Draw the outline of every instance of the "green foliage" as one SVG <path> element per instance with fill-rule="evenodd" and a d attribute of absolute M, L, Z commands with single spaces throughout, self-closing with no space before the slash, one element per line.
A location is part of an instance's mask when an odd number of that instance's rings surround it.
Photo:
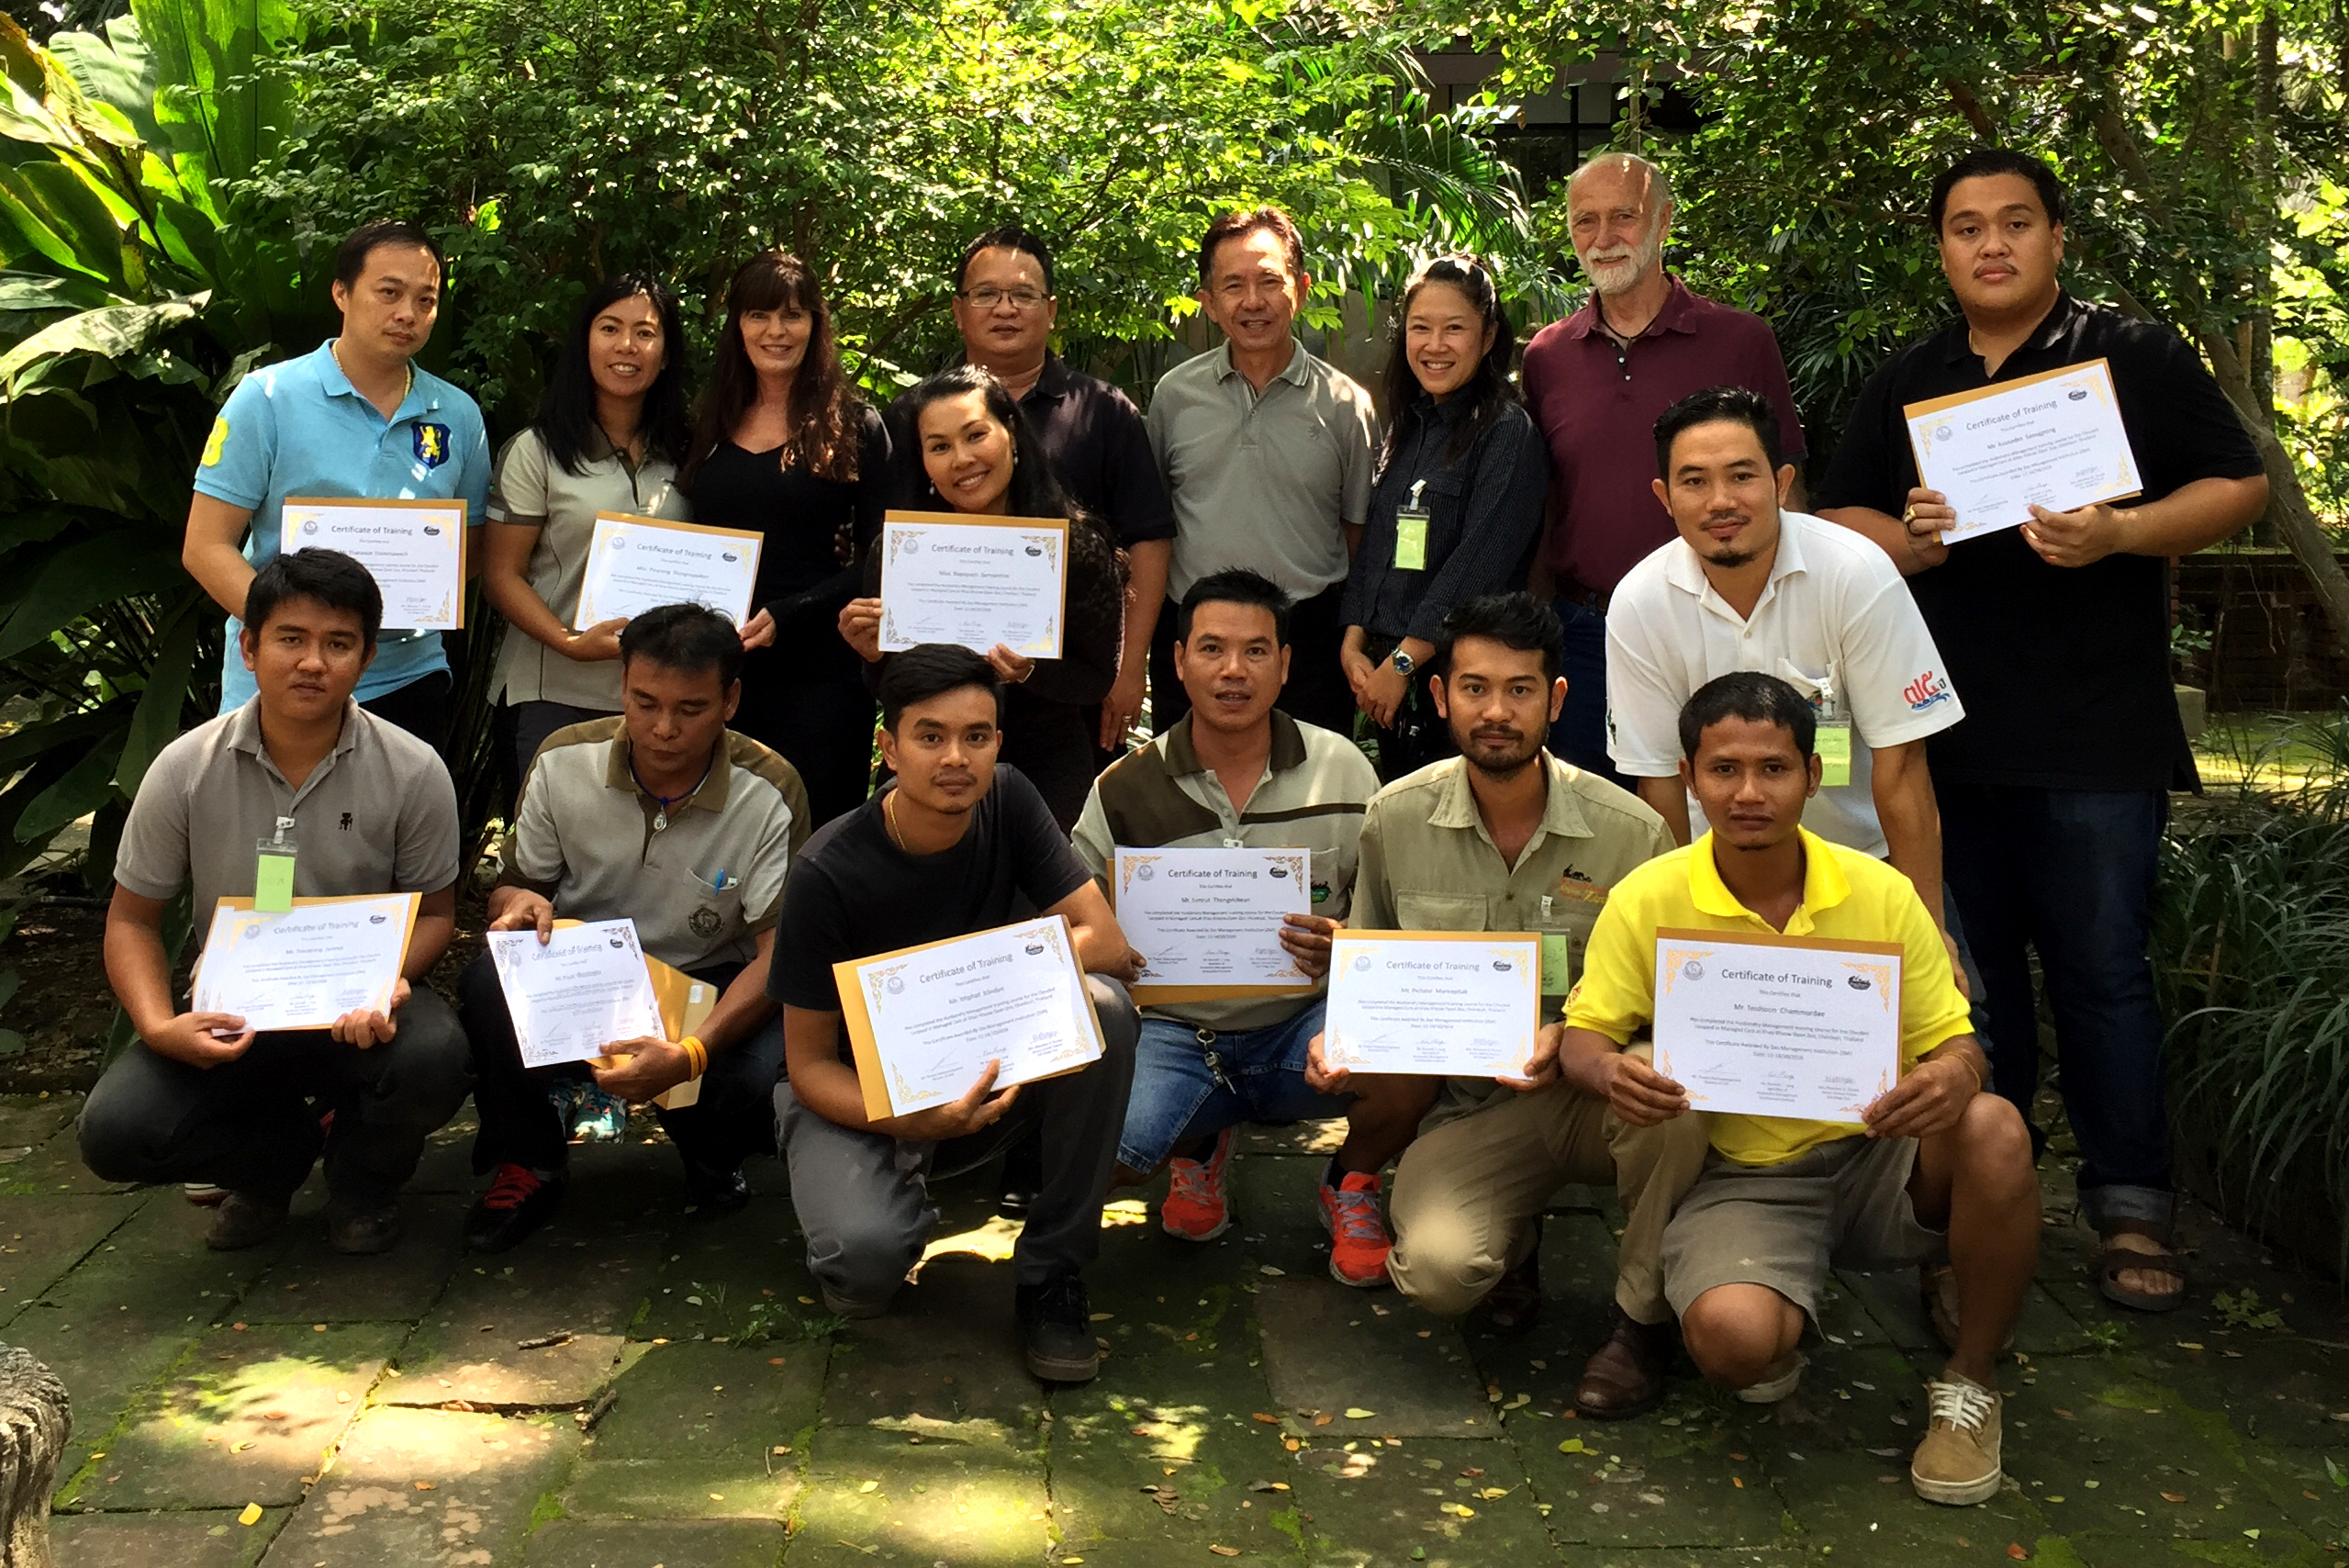
<path fill-rule="evenodd" d="M 1080 0 L 1048 7 L 995 0 L 809 0 L 793 9 L 757 0 L 325 0 L 309 50 L 269 62 L 265 76 L 290 95 L 299 126 L 235 193 L 240 208 L 314 246 L 381 212 L 420 214 L 452 253 L 453 332 L 443 327 L 452 370 L 509 426 L 531 408 L 545 352 L 584 291 L 607 272 L 646 268 L 677 281 L 705 330 L 733 267 L 760 246 L 787 246 L 818 265 L 863 380 L 884 391 L 934 365 L 956 345 L 946 305 L 960 244 L 979 229 L 1016 217 L 1061 251 L 1061 337 L 1080 358 L 1106 357 L 1129 382 L 1147 376 L 1135 347 L 1166 339 L 1193 305 L 1195 238 L 1216 209 L 1270 200 L 1295 211 L 1313 245 L 1318 324 L 1335 325 L 1341 292 L 1393 281 L 1428 242 L 1470 243 L 1532 263 L 1524 203 L 1514 176 L 1481 135 L 1489 115 L 1433 116 L 1396 37 L 1376 31 L 1308 32 L 1286 6 Z"/>

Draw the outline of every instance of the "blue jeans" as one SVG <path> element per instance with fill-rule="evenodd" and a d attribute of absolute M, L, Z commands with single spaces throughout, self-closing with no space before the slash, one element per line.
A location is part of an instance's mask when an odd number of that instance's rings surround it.
<path fill-rule="evenodd" d="M 2085 1159 L 2078 1180 L 2084 1215 L 2097 1225 L 2121 1218 L 2167 1224 L 2174 1204 L 2162 1061 L 2164 1028 L 2156 1004 L 2148 948 L 2160 841 L 2168 801 L 2164 791 L 2086 791 L 2001 785 L 1943 784 L 1939 788 L 1946 881 L 1963 913 L 1967 939 L 1987 992 L 1994 1089 L 2029 1114 L 2039 1077 L 2039 1035 L 2028 953 L 2038 956 L 2055 1026 L 2064 1105 Z"/>
<path fill-rule="evenodd" d="M 1552 604 L 1564 630 L 1560 668 L 1569 686 L 1559 719 L 1551 726 L 1549 744 L 1552 751 L 1574 766 L 1631 790 L 1633 782 L 1617 772 L 1608 752 L 1606 730 L 1606 617 L 1602 611 L 1561 597 Z"/>
<path fill-rule="evenodd" d="M 1133 1085 L 1120 1142 L 1118 1161 L 1132 1172 L 1154 1173 L 1176 1148 L 1247 1121 L 1283 1122 L 1343 1115 L 1353 1096 L 1324 1094 L 1306 1086 L 1304 1074 L 1311 1038 L 1322 1029 L 1325 1003 L 1317 997 L 1285 1022 L 1245 1031 L 1212 1032 L 1162 1018 L 1145 1018 L 1141 1025 Z"/>

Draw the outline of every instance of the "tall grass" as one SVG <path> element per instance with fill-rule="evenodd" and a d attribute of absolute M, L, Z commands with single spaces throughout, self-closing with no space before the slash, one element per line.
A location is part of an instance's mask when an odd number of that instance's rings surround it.
<path fill-rule="evenodd" d="M 2296 725 L 2236 760 L 2243 782 L 2182 810 L 2165 843 L 2155 930 L 2156 976 L 2170 1025 L 2167 1053 L 2175 1114 L 2182 1133 L 2214 1139 L 2220 1201 L 2254 1225 L 2271 1224 L 2291 1209 L 2311 1207 L 2349 1222 L 2349 711 Z M 2343 1224 L 2340 1266 L 2349 1267 L 2349 1224 Z"/>

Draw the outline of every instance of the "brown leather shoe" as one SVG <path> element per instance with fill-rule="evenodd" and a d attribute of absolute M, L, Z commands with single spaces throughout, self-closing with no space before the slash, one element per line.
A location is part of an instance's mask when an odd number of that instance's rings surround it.
<path fill-rule="evenodd" d="M 1600 1419 L 1619 1419 L 1639 1416 L 1655 1408 L 1663 1399 L 1666 1374 L 1676 1345 L 1675 1327 L 1670 1319 L 1655 1325 L 1639 1325 L 1618 1308 L 1615 1326 L 1608 1338 L 1587 1361 L 1574 1398 L 1579 1414 Z"/>
<path fill-rule="evenodd" d="M 1540 1317 L 1543 1303 L 1538 1272 L 1538 1246 L 1521 1262 L 1503 1276 L 1487 1294 L 1482 1304 L 1489 1326 L 1501 1333 L 1518 1333 L 1529 1328 Z"/>

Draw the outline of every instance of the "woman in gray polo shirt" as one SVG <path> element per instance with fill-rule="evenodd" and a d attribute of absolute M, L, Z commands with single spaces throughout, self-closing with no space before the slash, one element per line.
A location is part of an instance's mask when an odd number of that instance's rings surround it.
<path fill-rule="evenodd" d="M 677 299 L 661 283 L 639 274 L 609 279 L 588 296 L 576 315 L 534 421 L 509 443 L 498 459 L 488 506 L 482 576 L 484 593 L 512 628 L 500 647 L 491 695 L 498 701 L 501 762 L 511 768 L 507 796 L 514 798 L 538 748 L 555 730 L 621 710 L 618 638 L 623 620 L 572 630 L 597 513 L 603 510 L 688 521 L 691 508 L 675 483 L 689 435 L 684 338 Z"/>

